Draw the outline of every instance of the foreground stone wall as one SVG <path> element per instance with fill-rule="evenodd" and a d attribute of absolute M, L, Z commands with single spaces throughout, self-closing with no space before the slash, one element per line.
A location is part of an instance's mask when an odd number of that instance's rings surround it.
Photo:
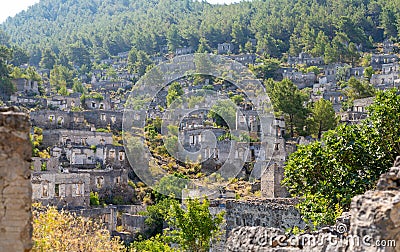
<path fill-rule="evenodd" d="M 296 226 L 300 228 L 304 228 L 305 224 L 302 220 L 299 213 L 294 206 L 297 202 L 296 200 L 283 198 L 282 199 L 276 198 L 277 199 L 248 200 L 244 201 L 236 200 L 228 200 L 226 203 L 226 227 L 227 235 L 233 229 L 239 226 L 258 226 L 279 228 L 284 230 Z"/>
<path fill-rule="evenodd" d="M 321 251 L 332 252 L 336 251 L 351 252 L 355 251 L 376 252 L 384 251 L 389 252 L 400 251 L 400 158 L 398 158 L 393 168 L 387 173 L 382 175 L 375 191 L 367 191 L 365 194 L 354 197 L 351 204 L 351 210 L 338 219 L 336 225 L 332 227 L 326 227 L 316 232 L 294 236 L 289 236 L 284 233 L 284 230 L 269 227 L 236 227 L 232 231 L 226 245 L 226 251 Z"/>
<path fill-rule="evenodd" d="M 18 112 L 16 109 L 0 108 L 0 251 L 28 251 L 32 248 L 31 238 L 32 232 L 31 219 L 31 195 L 32 193 L 30 181 L 30 161 L 32 153 L 29 135 L 30 125 L 28 116 L 23 113 Z"/>

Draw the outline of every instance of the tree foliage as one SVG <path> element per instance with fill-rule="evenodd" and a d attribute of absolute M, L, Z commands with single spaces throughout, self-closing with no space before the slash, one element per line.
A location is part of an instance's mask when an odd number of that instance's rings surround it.
<path fill-rule="evenodd" d="M 310 133 L 317 137 L 321 140 L 322 132 L 333 129 L 337 126 L 338 120 L 334 110 L 331 102 L 324 99 L 320 99 L 314 103 L 311 109 L 311 115 L 308 121 L 310 126 Z"/>
<path fill-rule="evenodd" d="M 210 245 L 210 241 L 218 238 L 221 234 L 221 225 L 224 219 L 224 212 L 220 212 L 214 216 L 209 212 L 209 202 L 206 198 L 202 201 L 196 199 L 192 199 L 185 202 L 186 210 L 177 204 L 173 204 L 170 212 L 169 213 L 169 224 L 174 228 L 170 233 L 172 236 L 172 240 L 178 243 L 183 250 L 190 251 L 209 251 Z"/>
<path fill-rule="evenodd" d="M 276 82 L 271 79 L 266 81 L 266 88 L 269 96 L 273 105 L 275 112 L 283 113 L 287 120 L 287 124 L 289 125 L 291 138 L 297 133 L 301 131 L 302 122 L 304 122 L 308 112 L 304 105 L 307 100 L 307 96 L 296 87 L 290 79 L 285 79 L 280 82 Z"/>
<path fill-rule="evenodd" d="M 154 188 L 156 195 L 157 199 L 162 199 L 168 196 L 180 199 L 182 198 L 182 190 L 184 190 L 186 185 L 187 185 L 187 181 L 183 180 L 183 179 L 188 178 L 180 174 L 176 173 L 176 174 L 163 177 L 157 184 Z"/>
<path fill-rule="evenodd" d="M 344 211 L 349 210 L 351 198 L 373 188 L 380 175 L 388 170 L 396 156 L 400 154 L 400 120 L 398 116 L 400 111 L 400 96 L 396 94 L 395 89 L 378 93 L 373 104 L 369 107 L 368 112 L 369 117 L 359 125 L 340 125 L 336 128 L 324 134 L 321 142 L 317 141 L 305 146 L 299 146 L 298 150 L 289 156 L 285 170 L 285 176 L 283 183 L 294 197 L 300 197 L 303 201 L 297 206 L 304 218 L 316 226 L 334 223 L 335 219 Z"/>
<path fill-rule="evenodd" d="M 152 236 L 158 234 L 162 234 L 164 224 L 167 223 L 169 217 L 168 217 L 171 206 L 171 205 L 175 205 L 179 202 L 174 199 L 168 197 L 164 197 L 164 198 L 158 201 L 155 205 L 151 205 L 147 206 L 146 212 L 143 213 L 147 218 L 145 222 L 150 228 L 149 233 Z"/>
<path fill-rule="evenodd" d="M 182 98 L 181 97 L 184 93 L 182 88 L 180 84 L 177 82 L 173 82 L 168 89 L 168 93 L 166 97 L 167 106 L 169 106 L 174 102 L 176 102 L 180 104 L 182 102 Z"/>
<path fill-rule="evenodd" d="M 155 236 L 150 238 L 142 241 L 135 241 L 131 244 L 130 249 L 131 252 L 171 252 L 176 251 L 176 250 L 172 248 L 164 241 L 161 235 L 157 235 Z"/>
<path fill-rule="evenodd" d="M 351 77 L 347 83 L 346 87 L 342 92 L 351 100 L 357 99 L 370 97 L 374 96 L 375 92 L 375 88 L 368 82 L 364 81 L 361 81 L 353 77 Z"/>
<path fill-rule="evenodd" d="M 53 56 L 47 51 L 42 52 L 42 48 L 49 48 L 60 60 L 59 64 L 73 63 L 78 66 L 88 63 L 88 54 L 96 61 L 128 51 L 133 47 L 150 55 L 159 53 L 162 47 L 168 46 L 170 52 L 174 53 L 176 48 L 184 46 L 192 46 L 194 51 L 205 52 L 216 50 L 218 44 L 230 41 L 234 42 L 236 50 L 249 51 L 254 49 L 248 39 L 257 39 L 256 52 L 279 59 L 285 53 L 295 54 L 304 51 L 316 56 L 323 56 L 327 63 L 339 61 L 354 63 L 358 56 L 357 49 L 360 45 L 365 49 L 371 48 L 371 42 L 382 42 L 386 37 L 398 42 L 398 31 L 396 24 L 400 23 L 400 7 L 396 0 L 357 0 L 353 1 L 339 0 L 333 4 L 328 1 L 303 1 L 279 0 L 263 1 L 259 0 L 247 1 L 232 5 L 211 5 L 204 1 L 175 1 L 171 0 L 159 1 L 153 0 L 147 1 L 141 0 L 137 1 L 115 0 L 110 4 L 96 0 L 77 0 L 73 1 L 55 0 L 45 0 L 7 20 L 1 26 L 0 41 L 5 44 L 16 43 L 30 55 L 30 63 L 38 64 L 43 56 L 42 65 L 49 69 L 54 65 Z M 71 55 L 81 52 L 83 57 L 71 59 Z"/>
<path fill-rule="evenodd" d="M 61 65 L 54 65 L 54 66 L 50 73 L 50 84 L 56 88 L 58 91 L 62 86 L 68 87 L 72 87 L 73 85 L 73 72 L 66 67 Z"/>
<path fill-rule="evenodd" d="M 230 128 L 234 126 L 235 125 L 236 111 L 236 107 L 233 101 L 227 100 L 218 100 L 211 108 L 211 109 L 208 114 L 208 117 L 214 119 L 215 123 L 219 126 Z"/>
<path fill-rule="evenodd" d="M 277 71 L 280 67 L 280 61 L 276 59 L 272 58 L 268 59 L 266 59 L 261 62 L 258 64 L 254 65 L 250 65 L 249 68 L 257 78 L 259 78 L 263 80 L 276 77 L 276 73 Z"/>
<path fill-rule="evenodd" d="M 145 223 L 154 228 L 151 233 L 153 235 L 162 233 L 163 224 L 169 223 L 170 229 L 163 232 L 163 239 L 156 238 L 150 241 L 156 241 L 155 245 L 166 242 L 179 244 L 180 248 L 185 251 L 208 251 L 210 247 L 210 242 L 214 240 L 218 240 L 221 234 L 221 226 L 224 220 L 223 216 L 225 213 L 223 211 L 215 215 L 211 215 L 209 208 L 209 201 L 205 199 L 201 201 L 198 199 L 192 199 L 186 200 L 183 207 L 178 200 L 167 197 L 159 201 L 154 205 L 148 206 L 146 212 L 142 213 L 148 217 Z"/>
<path fill-rule="evenodd" d="M 16 91 L 16 87 L 14 85 L 11 81 L 10 76 L 10 71 L 6 61 L 10 60 L 12 57 L 12 51 L 8 48 L 6 46 L 0 45 L 0 95 L 4 100 L 8 100 L 9 96 L 15 92 Z"/>
<path fill-rule="evenodd" d="M 44 207 L 40 205 L 34 205 L 33 210 L 33 232 L 32 236 L 33 242 L 33 247 L 32 251 L 127 251 L 118 238 L 111 238 L 109 231 L 103 228 L 102 224 L 93 220 L 82 217 L 78 217 L 68 212 L 64 211 L 59 212 L 55 207 Z"/>

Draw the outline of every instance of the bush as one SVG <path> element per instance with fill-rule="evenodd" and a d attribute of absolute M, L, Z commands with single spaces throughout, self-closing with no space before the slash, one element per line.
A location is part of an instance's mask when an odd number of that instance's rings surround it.
<path fill-rule="evenodd" d="M 378 179 L 382 173 L 386 172 L 400 152 L 400 121 L 399 117 L 400 111 L 400 97 L 395 89 L 383 92 L 379 91 L 372 105 L 368 109 L 368 118 L 357 125 L 340 125 L 333 130 L 326 132 L 323 136 L 322 141 L 317 141 L 305 146 L 298 146 L 297 151 L 291 154 L 286 164 L 283 182 L 292 196 L 302 199 L 297 207 L 304 219 L 315 227 L 334 224 L 336 218 L 341 215 L 342 211 L 348 211 L 352 198 L 374 188 Z"/>
<path fill-rule="evenodd" d="M 41 171 L 46 171 L 47 169 L 47 162 L 43 162 L 41 165 Z"/>
<path fill-rule="evenodd" d="M 167 243 L 163 241 L 161 236 L 157 234 L 157 236 L 151 238 L 147 240 L 140 241 L 132 243 L 130 249 L 131 252 L 168 252 L 177 251 L 169 247 Z"/>
<path fill-rule="evenodd" d="M 82 217 L 78 217 L 66 211 L 59 211 L 54 207 L 44 207 L 39 204 L 35 204 L 33 207 L 33 234 L 32 238 L 33 242 L 33 246 L 32 251 L 116 251 L 126 251 L 126 249 L 119 240 L 119 237 L 112 238 L 108 230 L 103 229 L 102 223 L 94 221 L 90 219 Z"/>
<path fill-rule="evenodd" d="M 90 205 L 94 206 L 98 206 L 100 205 L 99 196 L 97 192 L 90 192 Z"/>

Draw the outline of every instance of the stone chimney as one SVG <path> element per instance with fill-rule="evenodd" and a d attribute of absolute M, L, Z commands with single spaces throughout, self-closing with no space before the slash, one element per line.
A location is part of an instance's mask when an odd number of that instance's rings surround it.
<path fill-rule="evenodd" d="M 30 251 L 32 247 L 32 243 L 31 239 L 32 233 L 31 198 L 32 192 L 30 178 L 30 162 L 32 154 L 32 149 L 29 137 L 30 123 L 28 116 L 14 108 L 0 108 L 0 251 Z"/>

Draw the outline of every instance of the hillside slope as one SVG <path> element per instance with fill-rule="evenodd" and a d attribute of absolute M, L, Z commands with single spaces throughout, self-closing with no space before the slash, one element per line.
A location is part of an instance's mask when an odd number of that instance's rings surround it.
<path fill-rule="evenodd" d="M 89 50 L 93 57 L 100 59 L 128 50 L 133 46 L 150 54 L 158 52 L 162 46 L 168 45 L 172 53 L 176 47 L 191 46 L 196 50 L 199 46 L 203 51 L 216 49 L 218 43 L 231 41 L 240 49 L 249 51 L 256 50 L 277 57 L 287 52 L 295 54 L 305 50 L 315 55 L 324 54 L 327 44 L 337 51 L 341 50 L 340 46 L 351 42 L 369 49 L 373 42 L 381 42 L 385 38 L 391 38 L 397 42 L 400 22 L 400 2 L 393 0 L 270 0 L 256 0 L 230 5 L 211 5 L 207 3 L 189 0 L 41 0 L 39 3 L 9 19 L 0 26 L 8 35 L 12 43 L 19 45 L 34 55 L 39 55 L 44 48 L 50 48 L 57 54 L 64 51 L 70 44 L 83 43 Z M 254 38 L 258 40 L 257 47 L 253 48 L 246 42 Z"/>

